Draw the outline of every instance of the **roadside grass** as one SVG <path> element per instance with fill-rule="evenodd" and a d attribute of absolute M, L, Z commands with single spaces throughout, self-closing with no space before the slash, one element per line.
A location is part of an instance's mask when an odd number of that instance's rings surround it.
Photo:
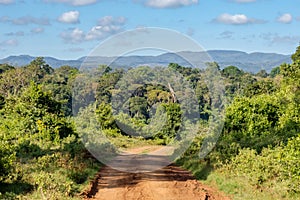
<path fill-rule="evenodd" d="M 50 150 L 39 149 L 39 150 L 47 153 L 41 153 L 37 156 L 33 155 L 30 153 L 22 155 L 16 162 L 13 176 L 6 178 L 0 185 L 0 199 L 10 200 L 19 199 L 32 200 L 57 199 L 61 200 L 68 199 L 73 200 L 82 199 L 81 194 L 89 188 L 91 180 L 93 180 L 96 174 L 103 165 L 93 158 L 88 152 L 83 149 L 82 144 L 78 143 L 79 144 L 72 144 L 72 148 L 70 146 L 63 148 L 63 146 L 54 147 Z M 73 147 L 81 149 L 72 152 Z"/>
<path fill-rule="evenodd" d="M 92 162 L 88 160 L 84 161 L 64 160 L 64 158 L 60 158 L 55 161 L 66 166 L 49 166 L 41 171 L 41 163 L 37 164 L 31 163 L 23 164 L 19 165 L 22 174 L 22 178 L 21 180 L 8 183 L 2 183 L 0 186 L 0 199 L 26 199 L 30 200 L 53 199 L 70 199 L 74 200 L 81 199 L 80 195 L 83 191 L 87 190 L 89 186 L 91 181 L 99 170 L 102 164 L 96 162 Z M 45 165 L 48 161 L 51 165 L 53 163 L 47 158 L 44 162 Z M 66 162 L 69 162 L 68 167 Z"/>
<path fill-rule="evenodd" d="M 272 187 L 258 187 L 250 184 L 249 178 L 232 174 L 226 169 L 221 167 L 222 168 L 215 169 L 210 165 L 208 161 L 201 160 L 196 156 L 191 156 L 189 157 L 185 157 L 177 160 L 176 164 L 192 172 L 196 179 L 209 186 L 214 187 L 218 189 L 223 192 L 234 200 L 251 200 L 255 199 L 272 200 L 296 200 L 300 199 L 300 194 L 289 194 L 285 192 L 282 192 L 282 188 L 285 187 L 285 183 L 281 183 L 275 182 L 270 181 L 269 185 Z"/>
<path fill-rule="evenodd" d="M 204 183 L 215 187 L 222 191 L 229 196 L 234 200 L 245 200 L 262 199 L 266 200 L 283 199 L 291 199 L 280 195 L 280 191 L 276 192 L 267 191 L 262 189 L 256 188 L 249 184 L 249 183 L 245 177 L 231 176 L 230 174 L 226 174 L 216 170 L 217 171 L 212 171 L 207 177 L 207 179 L 203 181 Z"/>
<path fill-rule="evenodd" d="M 122 150 L 126 150 L 127 149 L 140 147 L 147 146 L 154 146 L 158 144 L 159 143 L 155 140 L 148 140 L 142 137 L 130 137 L 128 136 L 120 135 L 117 137 L 108 137 L 111 143 Z"/>

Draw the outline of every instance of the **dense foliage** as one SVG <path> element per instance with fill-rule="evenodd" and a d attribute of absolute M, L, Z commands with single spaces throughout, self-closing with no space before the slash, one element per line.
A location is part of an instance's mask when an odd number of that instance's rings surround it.
<path fill-rule="evenodd" d="M 1 74 L 0 89 L 1 87 L 0 107 L 0 199 L 16 199 L 23 195 L 30 199 L 61 199 L 67 196 L 71 197 L 77 195 L 83 188 L 82 184 L 88 182 L 87 177 L 96 171 L 99 164 L 94 160 L 90 158 L 86 159 L 87 154 L 76 132 L 71 118 L 69 117 L 71 106 L 69 102 L 71 98 L 69 82 L 77 70 L 69 67 L 63 67 L 55 70 L 45 63 L 42 58 L 38 58 L 27 66 L 19 68 L 5 67 L 6 70 Z"/>
<path fill-rule="evenodd" d="M 197 151 L 201 145 L 201 138 L 195 141 L 179 162 L 196 173 L 200 173 L 200 178 L 203 178 L 203 170 L 206 174 L 205 179 L 213 168 L 217 173 L 212 175 L 214 183 L 216 182 L 228 192 L 233 194 L 242 199 L 267 198 L 284 199 L 298 199 L 300 195 L 300 153 L 299 149 L 300 145 L 300 81 L 300 62 L 299 58 L 300 48 L 298 48 L 295 54 L 292 55 L 293 64 L 283 64 L 279 67 L 273 69 L 269 75 L 262 71 L 255 75 L 242 73 L 239 69 L 231 66 L 222 70 L 227 90 L 226 92 L 231 102 L 226 108 L 226 114 L 225 123 L 222 134 L 217 145 L 203 163 L 209 164 L 210 171 L 207 171 L 207 165 L 203 166 L 198 164 L 199 167 L 195 167 Z M 248 190 L 244 193 L 242 189 L 233 189 L 231 184 L 235 184 L 240 188 L 252 186 L 252 195 Z M 220 177 L 219 173 L 226 177 L 224 181 L 228 181 L 228 185 L 219 182 Z M 229 180 L 235 180 L 237 182 L 230 182 Z"/>
<path fill-rule="evenodd" d="M 205 179 L 212 170 L 222 173 L 229 179 L 243 178 L 254 191 L 267 192 L 274 198 L 296 198 L 300 196 L 300 78 L 300 46 L 292 57 L 293 62 L 275 68 L 268 74 L 264 69 L 256 74 L 248 73 L 234 66 L 229 66 L 221 70 L 217 63 L 208 63 L 208 69 L 213 73 L 219 72 L 225 88 L 225 95 L 227 100 L 225 122 L 218 143 L 210 154 L 203 161 L 197 156 L 209 127 L 209 122 L 219 97 L 213 96 L 205 79 L 206 71 L 182 66 L 171 62 L 167 69 L 180 75 L 195 92 L 197 108 L 185 110 L 174 91 L 182 83 L 172 82 L 165 84 L 145 84 L 138 82 L 132 85 L 129 79 L 146 80 L 150 71 L 153 76 L 159 77 L 152 68 L 145 66 L 129 70 L 133 73 L 126 76 L 126 71 L 119 69 L 113 69 L 104 65 L 99 66 L 90 77 L 76 69 L 69 66 L 64 66 L 53 70 L 40 56 L 24 67 L 15 67 L 5 64 L 0 64 L 0 198 L 13 199 L 24 196 L 28 199 L 59 199 L 74 198 L 83 191 L 89 176 L 93 176 L 100 164 L 86 151 L 81 136 L 92 137 L 99 129 L 118 147 L 124 148 L 142 144 L 166 145 L 182 138 L 177 133 L 183 125 L 188 127 L 189 123 L 183 124 L 182 119 L 185 115 L 193 116 L 196 112 L 200 118 L 198 134 L 189 148 L 177 162 L 195 171 L 196 177 Z M 129 111 L 117 110 L 112 105 L 113 98 L 122 97 L 123 88 L 130 88 L 131 94 L 124 104 Z M 117 150 L 105 140 L 102 145 L 113 153 Z M 81 125 L 75 129 L 75 121 Z"/>

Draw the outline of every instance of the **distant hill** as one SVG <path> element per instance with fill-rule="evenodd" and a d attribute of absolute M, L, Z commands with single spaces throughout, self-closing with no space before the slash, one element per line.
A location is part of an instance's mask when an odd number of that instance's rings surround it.
<path fill-rule="evenodd" d="M 27 55 L 20 55 L 18 56 L 10 56 L 3 59 L 0 59 L 0 63 L 6 63 L 10 64 L 14 66 L 23 66 L 28 64 L 33 60 L 37 57 L 35 57 Z M 80 67 L 82 61 L 78 59 L 79 60 L 61 60 L 51 57 L 44 57 L 44 58 L 46 62 L 47 63 L 54 68 L 57 68 L 64 65 L 67 65 L 75 67 Z"/>
<path fill-rule="evenodd" d="M 195 65 L 199 66 L 205 62 L 211 61 L 207 56 L 206 52 L 180 52 L 178 53 L 166 53 L 156 56 L 137 56 L 113 57 L 83 57 L 76 60 L 61 60 L 51 57 L 45 57 L 45 61 L 54 68 L 57 68 L 61 66 L 66 65 L 79 68 L 84 60 L 85 62 L 92 66 L 103 64 L 109 64 L 113 67 L 135 67 L 141 65 L 148 65 L 152 66 L 159 65 L 167 65 L 171 62 L 177 63 L 186 66 L 192 65 L 185 60 L 188 60 Z M 246 71 L 255 73 L 262 69 L 264 69 L 269 72 L 273 68 L 283 63 L 291 63 L 290 55 L 285 55 L 273 53 L 248 53 L 240 51 L 218 50 L 212 50 L 207 52 L 213 61 L 217 62 L 221 68 L 231 65 L 236 66 Z M 0 63 L 7 63 L 16 66 L 23 66 L 28 64 L 36 58 L 28 55 L 20 55 L 18 56 L 10 56 L 4 59 L 0 59 Z"/>

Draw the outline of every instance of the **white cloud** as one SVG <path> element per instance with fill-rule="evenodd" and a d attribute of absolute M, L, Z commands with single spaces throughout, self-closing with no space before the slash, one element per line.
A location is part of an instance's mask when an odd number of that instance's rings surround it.
<path fill-rule="evenodd" d="M 141 0 L 135 0 L 135 2 L 143 2 L 145 6 L 156 8 L 175 8 L 180 7 L 187 6 L 191 5 L 196 4 L 200 1 L 198 0 Z"/>
<path fill-rule="evenodd" d="M 66 12 L 61 15 L 58 19 L 59 22 L 73 24 L 79 23 L 79 15 L 80 15 L 79 11 L 68 11 L 70 12 Z"/>
<path fill-rule="evenodd" d="M 233 32 L 229 31 L 225 31 L 221 33 L 220 32 L 219 39 L 232 39 L 234 34 Z"/>
<path fill-rule="evenodd" d="M 111 16 L 104 16 L 104 17 L 99 19 L 98 21 L 98 25 L 103 26 L 119 25 L 121 25 L 125 24 L 126 20 L 126 18 L 124 17 L 119 17 L 115 18 Z"/>
<path fill-rule="evenodd" d="M 42 33 L 44 32 L 44 28 L 40 27 L 35 28 L 31 29 L 31 33 L 37 34 Z"/>
<path fill-rule="evenodd" d="M 18 31 L 16 32 L 11 32 L 4 34 L 7 36 L 23 36 L 26 34 L 22 31 Z"/>
<path fill-rule="evenodd" d="M 15 2 L 14 0 L 0 0 L 0 4 L 11 4 Z"/>
<path fill-rule="evenodd" d="M 18 44 L 18 40 L 14 39 L 10 39 L 8 40 L 7 40 L 0 42 L 0 45 L 3 46 L 17 46 Z"/>
<path fill-rule="evenodd" d="M 85 33 L 84 31 L 77 28 L 67 30 L 67 31 L 61 33 L 60 35 L 63 40 L 67 43 L 79 43 L 85 41 L 95 40 L 99 40 L 109 36 L 118 32 L 122 30 L 124 25 L 125 25 L 126 19 L 127 18 L 121 17 L 117 17 L 115 18 L 111 16 L 106 16 L 98 20 L 98 23 Z"/>
<path fill-rule="evenodd" d="M 98 20 L 98 22 L 97 26 L 92 27 L 92 29 L 88 32 L 86 36 L 86 40 L 102 39 L 108 36 L 116 33 L 120 31 L 125 23 L 126 22 L 126 18 L 124 17 L 117 17 L 115 18 L 111 16 L 106 16 Z"/>
<path fill-rule="evenodd" d="M 92 40 L 103 37 L 104 36 L 103 31 L 103 27 L 101 26 L 96 26 L 92 27 L 90 31 L 87 33 L 86 38 L 88 40 Z"/>
<path fill-rule="evenodd" d="M 98 0 L 44 0 L 44 2 L 49 3 L 62 3 L 69 4 L 75 6 L 81 6 L 88 5 L 92 4 L 97 3 Z"/>
<path fill-rule="evenodd" d="M 83 31 L 78 28 L 73 28 L 75 29 L 71 29 L 67 31 L 61 33 L 60 35 L 63 40 L 67 43 L 80 43 L 80 42 L 84 41 L 85 37 L 85 35 L 84 31 Z"/>
<path fill-rule="evenodd" d="M 41 18 L 34 17 L 27 15 L 29 16 L 25 16 L 17 18 L 11 18 L 6 16 L 2 16 L 0 19 L 0 22 L 7 23 L 11 23 L 17 25 L 26 25 L 31 24 L 46 25 L 50 25 L 50 22 L 48 18 L 41 17 Z"/>
<path fill-rule="evenodd" d="M 92 27 L 92 29 L 88 32 L 86 36 L 86 40 L 89 40 L 102 39 L 108 36 L 118 32 L 121 28 L 120 26 L 116 26 L 112 25 L 113 26 L 96 26 Z"/>
<path fill-rule="evenodd" d="M 287 13 L 284 14 L 277 18 L 277 20 L 278 22 L 287 24 L 292 22 L 293 18 L 291 14 Z"/>
<path fill-rule="evenodd" d="M 276 36 L 272 38 L 271 42 L 274 44 L 274 43 L 278 43 L 283 44 L 281 43 L 290 44 L 295 44 L 299 43 L 300 39 L 300 36 Z"/>
<path fill-rule="evenodd" d="M 225 24 L 238 25 L 250 24 L 257 23 L 264 23 L 265 21 L 252 18 L 250 18 L 243 14 L 239 14 L 233 15 L 225 13 L 219 16 L 215 19 L 212 21 Z"/>
<path fill-rule="evenodd" d="M 97 40 L 104 39 L 102 38 L 108 37 L 108 36 L 118 32 L 121 28 L 117 26 L 94 26 L 86 33 L 82 30 L 78 28 L 75 28 L 61 33 L 60 35 L 63 40 L 67 43 L 80 43 L 84 41 Z"/>
<path fill-rule="evenodd" d="M 276 33 L 264 33 L 259 36 L 259 37 L 265 40 L 269 41 L 270 45 L 277 44 L 286 44 L 291 45 L 298 44 L 300 40 L 300 36 L 292 35 L 280 35 Z"/>

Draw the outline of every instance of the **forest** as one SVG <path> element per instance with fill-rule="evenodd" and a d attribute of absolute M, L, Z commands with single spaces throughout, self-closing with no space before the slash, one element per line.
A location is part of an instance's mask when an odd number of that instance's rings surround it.
<path fill-rule="evenodd" d="M 181 66 L 172 62 L 165 68 L 181 75 L 195 93 L 197 107 L 184 112 L 178 101 L 179 96 L 175 96 L 177 86 L 173 84 L 169 85 L 157 84 L 144 84 L 136 85 L 134 91 L 126 103 L 129 112 L 114 112 L 112 102 L 118 97 L 122 99 L 122 88 L 128 88 L 130 83 L 119 83 L 125 78 L 137 75 L 143 78 L 151 68 L 146 66 L 131 69 L 111 68 L 105 65 L 99 65 L 91 78 L 78 69 L 70 66 L 63 66 L 54 69 L 46 63 L 42 57 L 38 57 L 26 66 L 17 67 L 4 63 L 0 66 L 0 199 L 81 199 L 84 191 L 103 164 L 95 158 L 87 149 L 83 134 L 93 135 L 100 127 L 90 125 L 93 120 L 98 123 L 107 139 L 100 144 L 107 153 L 116 153 L 118 149 L 146 145 L 168 145 L 180 140 L 185 136 L 177 134 L 182 125 L 182 116 L 189 112 L 189 116 L 200 116 L 197 122 L 200 128 L 188 149 L 176 160 L 176 164 L 192 171 L 196 178 L 217 187 L 235 199 L 300 199 L 300 47 L 299 45 L 292 57 L 292 64 L 283 63 L 269 72 L 262 70 L 255 74 L 244 71 L 235 66 L 229 66 L 221 69 L 217 63 L 207 63 L 207 69 L 201 69 Z M 209 127 L 209 120 L 214 110 L 214 103 L 208 85 L 203 79 L 208 69 L 219 73 L 224 84 L 226 103 L 223 129 L 217 143 L 205 158 L 199 158 L 199 152 L 205 138 L 205 132 Z M 160 118 L 152 119 L 153 112 L 166 114 L 166 120 L 161 123 Z M 151 110 L 155 107 L 156 111 Z"/>

